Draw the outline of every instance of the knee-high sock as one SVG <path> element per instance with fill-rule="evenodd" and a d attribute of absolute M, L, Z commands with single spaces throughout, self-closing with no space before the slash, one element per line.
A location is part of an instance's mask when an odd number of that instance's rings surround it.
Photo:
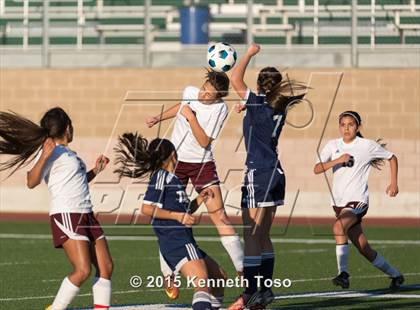
<path fill-rule="evenodd" d="M 65 310 L 67 307 L 72 301 L 79 291 L 79 287 L 75 286 L 66 276 L 62 282 L 57 294 L 51 307 L 51 310 Z"/>
<path fill-rule="evenodd" d="M 192 309 L 195 310 L 211 310 L 211 301 L 210 296 L 207 292 L 201 291 L 197 291 L 199 292 L 195 292 L 193 296 Z"/>
<path fill-rule="evenodd" d="M 383 256 L 378 253 L 377 253 L 376 257 L 372 263 L 375 267 L 392 277 L 394 278 L 401 275 L 401 273 L 387 262 Z"/>
<path fill-rule="evenodd" d="M 258 275 L 261 264 L 261 256 L 245 256 L 244 261 L 244 277 L 248 282 L 248 286 L 245 290 L 245 294 L 250 295 L 254 294 L 257 290 L 257 286 L 258 282 L 256 278 L 257 274 Z"/>
<path fill-rule="evenodd" d="M 262 255 L 261 265 L 260 267 L 259 274 L 264 277 L 263 278 L 264 280 L 267 279 L 271 279 L 272 281 L 273 275 L 275 259 L 275 255 L 274 252 L 263 252 Z M 263 291 L 264 291 L 270 288 L 265 286 L 263 280 L 263 285 L 261 289 Z"/>
<path fill-rule="evenodd" d="M 347 272 L 348 274 L 348 263 L 349 249 L 349 245 L 347 244 L 337 244 L 336 247 L 336 256 L 337 260 L 338 274 L 340 274 L 342 272 Z"/>
<path fill-rule="evenodd" d="M 231 259 L 237 272 L 242 272 L 243 270 L 243 266 L 244 254 L 240 239 L 238 235 L 233 235 L 235 236 L 223 236 L 220 238 L 223 245 Z"/>
<path fill-rule="evenodd" d="M 94 309 L 107 309 L 110 307 L 111 297 L 112 288 L 110 280 L 103 278 L 95 278 L 94 281 L 92 288 L 94 305 Z"/>

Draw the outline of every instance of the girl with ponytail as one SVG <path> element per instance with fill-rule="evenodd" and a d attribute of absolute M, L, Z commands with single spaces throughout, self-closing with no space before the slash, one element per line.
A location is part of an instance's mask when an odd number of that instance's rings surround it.
<path fill-rule="evenodd" d="M 0 155 L 6 155 L 6 160 L 0 162 L 0 171 L 11 170 L 9 176 L 18 169 L 34 161 L 35 165 L 27 172 L 27 187 L 32 188 L 38 186 L 44 179 L 51 194 L 50 218 L 54 247 L 63 248 L 69 260 L 73 267 L 73 271 L 64 279 L 54 300 L 52 305 L 45 309 L 51 310 L 64 310 L 72 301 L 79 291 L 79 287 L 86 281 L 90 274 L 92 263 L 96 269 L 96 275 L 92 289 L 95 309 L 108 309 L 110 305 L 111 293 L 111 286 L 112 260 L 104 234 L 92 211 L 92 206 L 88 183 L 105 168 L 109 160 L 102 155 L 97 159 L 95 167 L 88 172 L 84 163 L 68 146 L 73 140 L 73 128 L 71 119 L 63 109 L 57 107 L 47 111 L 42 118 L 39 125 L 13 112 L 0 112 Z"/>
<path fill-rule="evenodd" d="M 185 191 L 185 187 L 178 177 L 174 174 L 177 161 L 177 154 L 174 146 L 169 140 L 156 138 L 150 142 L 137 133 L 126 133 L 119 137 L 118 145 L 114 149 L 117 154 L 116 163 L 118 167 L 114 172 L 120 176 L 138 179 L 149 177 L 148 188 L 143 199 L 142 213 L 152 218 L 152 225 L 158 240 L 160 252 L 165 262 L 175 274 L 179 272 L 188 279 L 194 279 L 194 292 L 192 306 L 193 310 L 220 309 L 223 296 L 223 287 L 202 287 L 197 283 L 211 279 L 225 279 L 225 274 L 222 268 L 209 256 L 199 248 L 194 238 L 191 226 L 195 224 L 197 220 L 192 214 L 197 210 L 201 203 L 213 199 L 214 195 L 211 188 L 204 188 L 196 199 L 190 201 Z M 173 279 L 175 285 L 180 282 Z"/>
<path fill-rule="evenodd" d="M 270 230 L 276 211 L 277 207 L 284 205 L 285 187 L 285 177 L 277 153 L 278 140 L 284 124 L 289 109 L 300 102 L 304 97 L 307 87 L 293 81 L 284 81 L 282 75 L 276 68 L 266 67 L 259 72 L 257 83 L 257 94 L 251 91 L 244 81 L 245 72 L 250 60 L 261 50 L 258 45 L 252 44 L 244 56 L 232 71 L 231 83 L 243 103 L 236 105 L 237 113 L 247 110 L 243 122 L 243 132 L 247 154 L 246 165 L 247 169 L 243 186 L 241 204 L 244 227 L 245 254 L 244 263 L 244 276 L 248 281 L 249 285 L 228 309 L 233 310 L 241 310 L 245 308 L 256 309 L 263 309 L 274 300 L 274 295 L 270 288 L 265 286 L 257 288 L 257 275 L 262 276 L 261 283 L 267 280 L 272 280 L 274 267 L 274 251 L 270 236 Z"/>
<path fill-rule="evenodd" d="M 396 156 L 384 148 L 384 144 L 378 144 L 379 140 L 375 141 L 363 138 L 360 129 L 362 122 L 360 115 L 354 111 L 345 111 L 339 115 L 339 129 L 341 138 L 330 140 L 319 154 L 318 161 L 314 168 L 314 174 L 320 174 L 332 168 L 333 174 L 333 181 L 331 202 L 337 218 L 333 225 L 333 230 L 336 243 L 336 251 L 338 270 L 338 275 L 332 279 L 333 284 L 345 288 L 350 287 L 348 267 L 349 246 L 348 239 L 350 239 L 359 252 L 374 266 L 391 277 L 390 289 L 395 289 L 401 286 L 404 281 L 403 275 L 386 261 L 387 260 L 370 246 L 362 228 L 362 219 L 368 210 L 368 178 L 371 167 L 379 168 L 386 158 L 390 162 L 391 181 L 385 192 L 391 197 L 395 197 L 398 193 L 398 162 Z"/>

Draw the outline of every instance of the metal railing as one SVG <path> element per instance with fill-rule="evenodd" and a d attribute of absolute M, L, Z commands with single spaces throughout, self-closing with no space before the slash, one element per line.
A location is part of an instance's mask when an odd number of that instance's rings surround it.
<path fill-rule="evenodd" d="M 15 22 L 6 24 L 0 32 L 4 38 L 16 28 L 16 32 L 21 32 L 23 50 L 29 49 L 31 31 L 37 32 L 36 27 L 31 27 L 31 19 L 42 19 L 42 63 L 48 67 L 49 42 L 50 34 L 54 29 L 49 21 L 56 18 L 73 20 L 76 22 L 62 23 L 63 28 L 68 29 L 68 33 L 75 33 L 76 41 L 75 47 L 78 51 L 83 49 L 83 38 L 87 32 L 100 38 L 100 43 L 104 45 L 106 36 L 140 36 L 144 37 L 143 50 L 143 62 L 146 67 L 150 64 L 150 52 L 156 35 L 163 33 L 177 33 L 179 29 L 179 22 L 174 22 L 179 15 L 176 6 L 153 6 L 153 0 L 144 0 L 144 6 L 116 6 L 104 5 L 104 0 L 60 0 L 76 4 L 72 6 L 49 6 L 50 0 L 13 0 L 23 5 L 19 6 L 7 7 L 5 0 L 0 0 L 0 18 L 18 18 L 22 20 L 20 29 Z M 385 17 L 391 18 L 391 22 L 383 27 L 392 36 L 396 31 L 400 38 L 401 44 L 405 44 L 407 34 L 417 34 L 420 29 L 420 24 L 401 24 L 401 17 L 420 17 L 420 7 L 415 0 L 408 0 L 407 4 L 392 4 L 382 5 L 379 0 L 371 0 L 370 5 L 358 5 L 356 0 L 350 0 L 348 5 L 320 5 L 318 0 L 314 0 L 312 5 L 306 5 L 304 0 L 299 0 L 297 5 L 284 5 L 283 0 L 278 0 L 276 5 L 268 5 L 254 4 L 254 0 L 247 0 L 247 4 L 238 4 L 231 0 L 224 4 L 210 4 L 210 9 L 214 16 L 244 17 L 243 13 L 244 9 L 246 13 L 246 19 L 244 23 L 239 23 L 235 27 L 246 34 L 246 44 L 252 42 L 257 36 L 286 36 L 286 47 L 291 47 L 293 36 L 301 35 L 307 29 L 308 25 L 298 25 L 289 23 L 291 18 L 310 18 L 313 22 L 309 25 L 312 38 L 312 45 L 315 50 L 320 44 L 321 29 L 325 28 L 329 36 L 339 32 L 339 25 L 334 24 L 327 28 L 321 20 L 326 17 L 339 18 L 345 17 L 351 19 L 351 24 L 340 28 L 351 29 L 351 40 L 352 64 L 357 67 L 358 31 L 366 32 L 365 28 L 359 26 L 358 18 L 369 18 L 370 22 L 369 32 L 370 46 L 373 50 L 377 46 L 376 38 L 378 27 L 377 19 Z M 144 24 L 103 25 L 99 23 L 87 22 L 87 20 L 106 18 L 112 17 L 125 18 L 139 17 L 144 19 Z M 165 19 L 166 30 L 158 30 L 151 22 L 151 17 L 160 17 Z M 221 24 L 213 23 L 209 28 L 222 33 L 225 27 L 228 32 L 232 27 L 232 23 Z M 281 17 L 282 23 L 277 24 L 268 24 L 268 18 Z M 256 16 L 260 17 L 260 23 L 255 24 L 253 20 Z M 32 3 L 39 4 L 38 6 L 28 5 Z"/>

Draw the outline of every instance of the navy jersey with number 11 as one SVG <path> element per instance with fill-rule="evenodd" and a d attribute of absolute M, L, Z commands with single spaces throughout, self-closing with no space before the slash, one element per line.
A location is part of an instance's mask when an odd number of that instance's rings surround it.
<path fill-rule="evenodd" d="M 183 213 L 188 212 L 190 202 L 183 185 L 177 176 L 163 169 L 160 169 L 152 175 L 146 192 L 143 201 L 144 204 L 150 204 L 169 211 L 179 212 Z M 161 253 L 164 255 L 176 249 L 184 246 L 189 243 L 196 244 L 191 228 L 187 227 L 175 220 L 160 219 L 154 218 L 152 224 L 154 230 L 158 240 Z"/>

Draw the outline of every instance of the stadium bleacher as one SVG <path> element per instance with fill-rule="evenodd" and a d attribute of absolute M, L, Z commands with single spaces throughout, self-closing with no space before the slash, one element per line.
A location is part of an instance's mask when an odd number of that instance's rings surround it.
<path fill-rule="evenodd" d="M 262 44 L 295 45 L 351 44 L 351 0 L 254 0 L 253 11 L 253 28 L 252 32 L 255 42 Z M 80 49 L 85 45 L 140 44 L 144 43 L 145 31 L 144 25 L 145 9 L 143 0 L 64 0 L 58 1 L 50 0 L 49 7 L 49 36 L 51 45 L 77 45 Z M 374 7 L 371 0 L 358 0 L 358 44 L 365 45 L 407 44 L 420 44 L 420 0 L 376 0 Z M 42 44 L 42 0 L 0 0 L 0 46 L 34 46 Z M 247 27 L 247 0 L 209 0 L 199 2 L 210 6 L 211 22 L 209 26 L 209 39 L 213 41 L 228 40 L 234 43 L 245 43 Z M 178 8 L 184 4 L 185 0 L 153 0 L 149 14 L 151 18 L 151 42 L 179 42 L 181 28 Z"/>

